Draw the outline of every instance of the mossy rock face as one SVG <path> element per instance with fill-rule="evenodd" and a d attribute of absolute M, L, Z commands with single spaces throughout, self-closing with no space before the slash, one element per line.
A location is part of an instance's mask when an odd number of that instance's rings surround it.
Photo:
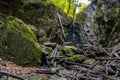
<path fill-rule="evenodd" d="M 69 57 L 68 60 L 69 61 L 81 63 L 85 61 L 86 59 L 86 57 L 82 55 L 77 56 L 76 54 L 75 56 Z"/>
<path fill-rule="evenodd" d="M 120 39 L 120 14 L 119 16 L 120 12 L 120 2 L 117 0 L 99 0 L 97 4 L 97 7 L 96 12 L 94 17 L 96 24 L 97 22 L 98 27 L 95 26 L 96 33 L 95 33 L 98 39 L 100 44 L 105 47 L 112 47 L 118 44 Z"/>
<path fill-rule="evenodd" d="M 74 54 L 72 50 L 63 46 L 61 48 L 60 46 L 59 52 L 60 50 L 60 54 L 58 55 L 63 56 L 64 55 L 69 56 L 73 56 L 73 54 Z"/>
<path fill-rule="evenodd" d="M 4 0 L 1 0 L 0 3 L 0 8 L 1 6 L 0 10 L 5 13 L 11 15 L 13 15 L 19 18 L 25 22 L 26 23 L 28 23 L 36 26 L 38 30 L 39 29 L 43 29 L 47 35 L 48 40 L 47 38 L 46 40 L 46 37 L 42 37 L 41 39 L 39 39 L 40 44 L 41 43 L 45 41 L 43 40 L 48 41 L 60 43 L 63 43 L 63 36 L 60 26 L 58 19 L 58 17 L 57 13 L 61 14 L 60 15 L 61 21 L 63 25 L 63 26 L 68 27 L 68 26 L 72 20 L 72 18 L 67 16 L 68 15 L 64 13 L 60 8 L 56 6 L 51 2 L 48 0 L 20 0 L 16 1 L 10 0 L 11 1 L 7 0 L 8 1 Z M 65 28 L 64 28 L 66 33 L 65 34 L 67 33 L 67 29 Z M 6 5 L 3 4 L 6 3 Z"/>
<path fill-rule="evenodd" d="M 5 23 L 0 29 L 0 31 L 2 27 L 4 30 L 5 31 L 6 31 L 6 36 L 3 38 L 6 40 L 2 41 L 2 46 L 0 47 L 5 46 L 6 46 L 5 52 L 4 54 L 6 58 L 7 59 L 12 61 L 16 63 L 17 64 L 25 66 L 27 65 L 28 66 L 36 66 L 40 64 L 41 52 L 41 48 L 37 42 L 37 40 L 34 34 L 25 23 L 20 20 L 20 19 L 10 16 L 10 18 L 9 16 L 5 22 Z M 1 33 L 4 34 L 5 34 L 5 33 Z"/>
<path fill-rule="evenodd" d="M 29 23 L 36 26 L 38 28 L 36 29 L 41 29 L 45 31 L 47 38 L 48 38 L 50 39 L 46 39 L 46 37 L 41 37 L 44 39 L 39 39 L 40 44 L 41 42 L 45 42 L 42 40 L 45 40 L 53 42 L 62 43 L 63 41 L 63 37 L 62 33 L 61 28 L 57 19 L 58 19 L 57 13 L 59 13 L 61 17 L 62 24 L 65 26 L 68 26 L 70 23 L 72 19 L 73 18 L 68 17 L 67 14 L 66 14 L 59 8 L 52 3 L 48 3 L 43 1 L 36 2 L 35 0 L 28 0 L 28 2 L 26 3 L 23 4 L 25 5 L 22 5 L 21 9 L 20 9 L 17 11 L 15 16 L 16 16 L 23 20 L 24 22 Z M 64 28 L 66 32 L 66 30 L 68 29 Z"/>

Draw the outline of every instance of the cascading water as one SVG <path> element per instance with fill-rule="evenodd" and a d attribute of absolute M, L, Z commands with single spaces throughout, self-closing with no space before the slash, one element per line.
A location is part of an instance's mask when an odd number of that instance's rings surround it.
<path fill-rule="evenodd" d="M 77 42 L 77 34 L 76 29 L 77 31 L 77 24 L 74 22 L 73 21 L 70 29 L 70 36 L 71 34 L 70 41 L 71 41 L 75 43 Z"/>
<path fill-rule="evenodd" d="M 79 23 L 78 23 L 74 21 L 71 23 L 70 29 L 69 27 L 68 31 L 69 35 L 68 37 L 68 41 L 70 41 L 76 44 L 86 44 L 87 42 L 87 40 L 85 36 L 81 31 L 80 28 Z"/>

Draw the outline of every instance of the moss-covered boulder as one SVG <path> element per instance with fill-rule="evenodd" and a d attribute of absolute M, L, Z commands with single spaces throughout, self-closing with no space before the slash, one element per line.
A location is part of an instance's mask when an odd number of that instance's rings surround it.
<path fill-rule="evenodd" d="M 68 61 L 81 63 L 85 61 L 86 59 L 86 57 L 82 55 L 77 56 L 79 55 L 75 55 L 73 56 L 68 58 Z"/>
<path fill-rule="evenodd" d="M 46 36 L 40 38 L 40 40 L 38 37 L 39 42 L 42 43 L 48 41 L 56 42 L 59 43 L 63 43 L 64 41 L 63 36 L 60 25 L 58 20 L 58 16 L 57 13 L 61 14 L 60 15 L 61 21 L 63 25 L 68 27 L 68 26 L 72 20 L 72 18 L 71 17 L 67 17 L 69 16 L 63 12 L 60 8 L 56 6 L 51 2 L 49 1 L 51 0 L 20 0 L 16 1 L 12 0 L 1 0 L 0 3 L 0 11 L 1 11 L 6 14 L 9 15 L 15 16 L 19 18 L 25 22 L 26 23 L 28 23 L 36 26 L 38 30 L 40 29 L 41 31 L 41 29 L 45 31 L 46 35 Z M 65 33 L 66 31 L 65 35 L 66 34 L 67 29 L 65 28 L 64 27 Z M 40 34 L 39 36 L 41 36 Z"/>
<path fill-rule="evenodd" d="M 4 56 L 4 58 L 14 62 L 17 64 L 25 66 L 25 65 L 30 66 L 36 66 L 40 64 L 41 52 L 41 48 L 39 44 L 38 45 L 37 40 L 34 34 L 24 22 L 17 18 L 11 16 L 6 19 L 8 20 L 6 20 L 4 25 L 0 27 L 0 35 L 3 35 L 4 35 L 3 38 L 0 36 L 0 38 L 2 41 L 0 46 L 2 49 L 3 51 L 4 49 L 4 55 L 1 56 Z M 1 32 L 2 30 L 2 34 Z"/>
<path fill-rule="evenodd" d="M 64 47 L 66 46 L 62 46 L 59 48 L 59 52 L 60 54 L 58 55 L 63 56 L 73 56 L 74 52 L 69 48 Z"/>

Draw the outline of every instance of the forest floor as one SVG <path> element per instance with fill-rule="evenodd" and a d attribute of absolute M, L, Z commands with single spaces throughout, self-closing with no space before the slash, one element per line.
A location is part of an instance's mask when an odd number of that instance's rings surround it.
<path fill-rule="evenodd" d="M 120 59 L 119 57 L 120 53 L 120 49 L 103 49 L 105 48 L 98 49 L 93 47 L 87 46 L 82 46 L 84 47 L 79 47 L 79 49 L 81 52 L 75 55 L 83 55 L 87 57 L 86 61 L 82 62 L 84 63 L 71 62 L 67 60 L 67 57 L 61 57 L 55 56 L 54 62 L 52 66 L 46 67 L 48 66 L 42 66 L 38 68 L 36 67 L 25 67 L 19 66 L 9 61 L 6 61 L 0 60 L 0 74 L 2 71 L 9 74 L 17 76 L 19 80 L 19 76 L 20 78 L 24 78 L 20 80 L 42 80 L 41 78 L 45 78 L 43 80 L 61 80 L 120 80 Z M 0 80 L 6 80 L 2 78 L 6 78 L 3 76 L 1 76 Z M 96 53 L 96 55 L 90 52 L 93 51 L 91 52 L 95 51 Z M 52 62 L 53 59 L 47 59 Z M 85 54 L 89 52 L 90 55 L 87 55 Z M 29 78 L 33 76 L 35 77 L 31 78 Z M 11 79 L 9 80 L 13 80 L 15 79 Z M 39 78 L 35 78 L 38 77 L 39 75 Z M 54 78 L 57 77 L 57 79 Z M 54 57 L 50 57 L 53 58 L 54 58 Z M 81 53 L 82 52 L 84 53 Z"/>

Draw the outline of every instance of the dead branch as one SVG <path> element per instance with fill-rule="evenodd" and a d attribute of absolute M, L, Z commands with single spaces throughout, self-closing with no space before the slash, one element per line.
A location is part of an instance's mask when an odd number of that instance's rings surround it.
<path fill-rule="evenodd" d="M 120 58 L 96 58 L 96 60 L 120 60 Z"/>
<path fill-rule="evenodd" d="M 4 24 L 4 22 L 0 20 L 0 23 L 3 24 Z"/>
<path fill-rule="evenodd" d="M 0 74 L 8 76 L 15 78 L 22 80 L 26 80 L 22 77 L 17 75 L 15 75 L 5 71 L 0 71 Z"/>
<path fill-rule="evenodd" d="M 45 42 L 47 43 L 43 43 L 43 45 L 51 47 L 55 47 L 57 44 L 57 43 Z"/>
<path fill-rule="evenodd" d="M 65 33 L 64 28 L 62 24 L 61 19 L 59 13 L 57 13 L 58 18 L 61 29 L 65 40 L 67 39 Z M 64 42 L 65 42 L 65 41 L 64 40 Z"/>
<path fill-rule="evenodd" d="M 57 52 L 59 47 L 58 44 L 55 49 L 53 51 L 52 55 L 50 57 L 57 57 L 59 55 L 57 53 L 59 52 Z M 53 58 L 51 62 L 52 63 L 55 65 L 57 63 L 53 62 L 55 61 L 55 58 Z"/>

